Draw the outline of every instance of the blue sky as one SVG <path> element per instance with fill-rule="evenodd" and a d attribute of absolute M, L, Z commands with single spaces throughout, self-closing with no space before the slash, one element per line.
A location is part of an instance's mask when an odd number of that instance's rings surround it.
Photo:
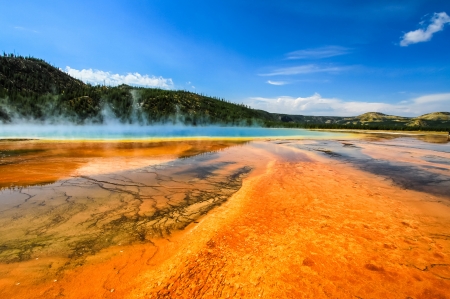
<path fill-rule="evenodd" d="M 0 1 L 3 13 L 0 19 L 0 51 L 41 58 L 86 81 L 111 84 L 125 83 L 174 89 L 184 89 L 222 98 L 272 112 L 311 115 L 355 115 L 369 111 L 408 116 L 418 115 L 435 111 L 450 111 L 450 0 L 406 0 L 349 1 L 326 0 L 304 1 L 235 1 L 161 1 L 46 1 Z"/>

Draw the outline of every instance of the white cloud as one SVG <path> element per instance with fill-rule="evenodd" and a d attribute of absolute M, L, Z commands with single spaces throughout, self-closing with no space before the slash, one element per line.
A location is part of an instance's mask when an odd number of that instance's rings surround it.
<path fill-rule="evenodd" d="M 84 82 L 96 85 L 103 84 L 114 86 L 124 84 L 135 86 L 140 86 L 170 89 L 174 87 L 174 84 L 171 78 L 167 78 L 144 75 L 137 73 L 129 73 L 125 75 L 115 74 L 99 70 L 86 69 L 80 70 L 73 69 L 67 66 L 65 70 L 69 75 L 73 77 L 81 80 Z"/>
<path fill-rule="evenodd" d="M 308 97 L 295 97 L 284 96 L 273 98 L 254 97 L 247 100 L 246 104 L 256 109 L 260 109 L 275 113 L 306 115 L 329 116 L 354 116 L 369 112 L 380 112 L 388 114 L 404 116 L 416 116 L 431 112 L 442 111 L 449 111 L 450 103 L 450 93 L 436 94 L 427 95 L 393 104 L 377 102 L 369 102 L 347 101 L 336 98 L 323 98 L 320 94 L 316 93 Z"/>
<path fill-rule="evenodd" d="M 280 86 L 284 85 L 289 84 L 289 82 L 283 81 L 276 81 L 268 80 L 266 83 L 273 85 Z"/>
<path fill-rule="evenodd" d="M 450 110 L 450 93 L 443 93 L 439 94 L 434 94 L 422 96 L 414 99 L 414 102 L 418 104 L 434 104 L 442 102 L 447 103 L 447 110 Z"/>
<path fill-rule="evenodd" d="M 305 65 L 290 67 L 276 69 L 271 72 L 262 74 L 258 74 L 261 76 L 269 76 L 286 75 L 290 75 L 305 74 L 325 72 L 332 73 L 338 72 L 350 69 L 350 67 L 345 67 L 325 66 L 321 66 L 313 64 L 308 64 L 310 65 Z"/>
<path fill-rule="evenodd" d="M 286 54 L 286 59 L 318 59 L 331 57 L 343 55 L 350 53 L 351 49 L 339 46 L 328 46 L 319 48 L 300 50 L 291 52 Z"/>
<path fill-rule="evenodd" d="M 438 32 L 443 30 L 445 25 L 450 22 L 450 17 L 444 12 L 439 13 L 434 13 L 430 20 L 429 25 L 425 28 L 421 28 L 414 31 L 411 31 L 404 34 L 400 43 L 401 46 L 408 46 L 408 45 L 431 40 L 434 33 Z M 421 26 L 423 23 L 421 21 Z"/>

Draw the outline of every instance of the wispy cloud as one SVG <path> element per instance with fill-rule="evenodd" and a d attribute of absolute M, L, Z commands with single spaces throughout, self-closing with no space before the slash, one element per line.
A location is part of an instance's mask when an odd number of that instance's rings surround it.
<path fill-rule="evenodd" d="M 274 98 L 254 97 L 248 99 L 246 103 L 253 108 L 265 110 L 270 112 L 290 114 L 309 115 L 336 116 L 355 116 L 367 112 L 380 112 L 388 114 L 417 116 L 426 113 L 438 111 L 448 111 L 450 106 L 450 93 L 432 94 L 419 97 L 393 104 L 377 102 L 366 102 L 348 101 L 336 98 L 325 98 L 316 92 L 314 95 L 307 97 L 296 97 L 283 96 Z"/>
<path fill-rule="evenodd" d="M 319 59 L 326 58 L 343 55 L 351 53 L 351 49 L 339 46 L 327 46 L 324 47 L 294 51 L 286 54 L 286 59 Z"/>
<path fill-rule="evenodd" d="M 275 81 L 269 80 L 265 83 L 267 83 L 271 85 L 272 85 L 280 86 L 285 85 L 290 83 L 286 81 Z"/>
<path fill-rule="evenodd" d="M 21 26 L 14 26 L 13 28 L 16 30 L 25 31 L 35 33 L 39 33 L 39 32 L 33 29 L 26 28 Z"/>
<path fill-rule="evenodd" d="M 189 82 L 186 82 L 186 86 L 187 84 L 190 88 L 195 89 L 195 86 L 191 84 L 193 83 L 191 81 L 187 81 Z"/>
<path fill-rule="evenodd" d="M 443 103 L 448 106 L 446 106 L 446 110 L 450 110 L 450 93 L 442 93 L 438 94 L 432 94 L 419 97 L 414 99 L 414 103 L 419 104 L 438 104 Z"/>
<path fill-rule="evenodd" d="M 424 27 L 419 29 L 405 33 L 401 39 L 400 46 L 404 47 L 413 44 L 421 42 L 425 42 L 430 41 L 434 33 L 438 32 L 443 30 L 446 24 L 450 23 L 450 17 L 444 12 L 440 13 L 434 13 L 430 19 L 427 26 L 423 26 L 425 23 L 424 21 L 419 24 Z"/>
<path fill-rule="evenodd" d="M 104 84 L 114 86 L 122 84 L 126 84 L 130 85 L 170 89 L 174 87 L 174 84 L 171 78 L 167 78 L 151 76 L 147 75 L 142 75 L 138 73 L 129 73 L 125 75 L 115 74 L 108 72 L 97 70 L 88 69 L 78 70 L 71 68 L 68 65 L 65 70 L 71 76 L 81 80 L 84 82 L 96 85 L 100 84 Z"/>
<path fill-rule="evenodd" d="M 268 73 L 258 74 L 261 76 L 266 76 L 289 75 L 295 75 L 302 74 L 319 73 L 324 72 L 331 73 L 335 73 L 347 70 L 351 68 L 351 67 L 328 66 L 321 66 L 314 64 L 310 64 L 306 65 L 296 66 L 291 67 L 281 68 L 276 69 Z"/>

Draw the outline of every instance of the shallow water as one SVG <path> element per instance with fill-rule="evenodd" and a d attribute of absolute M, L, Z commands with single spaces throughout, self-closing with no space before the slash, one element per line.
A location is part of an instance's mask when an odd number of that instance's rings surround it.
<path fill-rule="evenodd" d="M 311 139 L 255 141 L 181 141 L 151 142 L 143 141 L 125 142 L 47 141 L 37 140 L 0 142 L 0 166 L 2 190 L 0 196 L 0 286 L 19 282 L 32 284 L 62 276 L 68 270 L 85 264 L 88 259 L 113 246 L 140 244 L 151 244 L 157 238 L 169 238 L 174 233 L 197 221 L 211 210 L 222 204 L 241 188 L 243 179 L 262 170 L 272 161 L 287 163 L 311 162 L 315 154 L 323 155 L 331 163 L 345 163 L 390 180 L 392 184 L 450 200 L 450 156 L 447 143 L 433 144 L 409 137 L 393 138 L 378 136 L 376 140 L 361 138 L 351 140 L 333 139 L 326 140 Z M 33 267 L 18 271 L 23 264 L 33 262 Z"/>
<path fill-rule="evenodd" d="M 349 163 L 360 169 L 383 177 L 390 180 L 395 184 L 406 189 L 414 190 L 445 197 L 448 199 L 447 205 L 450 205 L 450 148 L 448 143 L 442 144 L 431 144 L 415 139 L 402 137 L 395 140 L 390 140 L 374 142 L 370 142 L 358 140 L 352 141 L 314 141 L 306 145 L 291 143 L 288 145 L 301 149 L 317 152 L 341 162 Z"/>
<path fill-rule="evenodd" d="M 73 262 L 77 262 L 86 255 L 91 255 L 108 246 L 138 242 L 145 242 L 154 238 L 170 235 L 172 231 L 182 229 L 214 207 L 221 204 L 240 188 L 242 177 L 251 172 L 251 167 L 241 165 L 236 162 L 223 159 L 219 153 L 209 153 L 190 158 L 185 158 L 132 170 L 120 171 L 114 173 L 83 176 L 63 180 L 43 186 L 11 189 L 0 192 L 0 235 L 2 235 L 0 261 L 5 263 L 25 261 L 34 258 L 52 255 L 68 257 Z"/>
<path fill-rule="evenodd" d="M 337 138 L 349 135 L 346 133 L 338 133 L 300 129 L 271 128 L 251 127 L 231 127 L 209 126 L 205 127 L 181 126 L 147 126 L 114 124 L 109 125 L 85 125 L 81 126 L 71 125 L 4 125 L 0 126 L 0 138 L 25 138 L 56 139 L 65 140 L 69 139 L 82 140 L 119 140 L 130 139 L 134 140 L 138 139 L 187 138 L 205 137 L 210 138 L 257 138 L 282 137 Z"/>
<path fill-rule="evenodd" d="M 22 141 L 0 141 L 0 170 L 2 174 L 0 178 L 0 189 L 7 187 L 11 188 L 23 186 L 49 184 L 61 179 L 86 175 L 106 173 L 111 173 L 128 169 L 134 169 L 150 165 L 161 163 L 175 159 L 189 157 L 212 151 L 219 151 L 228 147 L 245 143 L 245 141 L 200 141 L 156 142 L 135 141 L 131 142 L 113 142 L 59 141 L 24 140 Z"/>

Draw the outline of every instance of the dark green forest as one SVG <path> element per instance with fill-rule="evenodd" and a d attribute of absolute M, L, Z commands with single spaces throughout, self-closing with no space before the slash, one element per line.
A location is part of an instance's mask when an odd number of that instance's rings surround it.
<path fill-rule="evenodd" d="M 41 59 L 19 56 L 12 54 L 3 54 L 0 58 L 0 123 L 13 123 L 27 121 L 54 123 L 68 122 L 78 124 L 102 124 L 108 117 L 127 124 L 135 123 L 143 125 L 160 124 L 181 124 L 199 126 L 209 125 L 283 127 L 292 128 L 325 129 L 354 129 L 450 131 L 450 112 L 440 112 L 429 114 L 416 118 L 390 116 L 379 113 L 368 113 L 353 117 L 311 116 L 279 114 L 253 109 L 247 106 L 230 102 L 220 98 L 206 96 L 182 90 L 170 90 L 151 88 L 134 87 L 122 85 L 116 87 L 86 84 Z"/>

